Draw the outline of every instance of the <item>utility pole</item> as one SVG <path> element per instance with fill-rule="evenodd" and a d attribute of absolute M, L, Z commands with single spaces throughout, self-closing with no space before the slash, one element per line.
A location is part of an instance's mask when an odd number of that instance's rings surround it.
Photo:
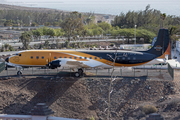
<path fill-rule="evenodd" d="M 135 39 L 134 44 L 136 44 L 136 29 L 137 25 L 135 25 L 135 34 L 134 32 Z"/>

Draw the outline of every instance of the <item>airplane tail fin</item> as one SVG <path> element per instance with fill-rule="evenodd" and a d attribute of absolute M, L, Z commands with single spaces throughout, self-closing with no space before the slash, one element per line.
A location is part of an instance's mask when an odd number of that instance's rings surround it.
<path fill-rule="evenodd" d="M 170 46 L 169 33 L 168 29 L 160 29 L 158 35 L 157 39 L 153 47 L 149 50 L 146 52 L 157 55 L 161 58 L 165 58 L 165 54 L 170 54 Z"/>

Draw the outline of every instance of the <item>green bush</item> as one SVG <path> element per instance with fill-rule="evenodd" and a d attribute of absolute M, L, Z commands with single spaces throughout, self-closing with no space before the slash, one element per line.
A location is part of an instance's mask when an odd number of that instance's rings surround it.
<path fill-rule="evenodd" d="M 155 106 L 149 105 L 144 106 L 142 107 L 142 111 L 146 114 L 154 113 L 157 112 L 157 108 Z"/>
<path fill-rule="evenodd" d="M 95 120 L 93 116 L 88 119 L 89 120 Z"/>

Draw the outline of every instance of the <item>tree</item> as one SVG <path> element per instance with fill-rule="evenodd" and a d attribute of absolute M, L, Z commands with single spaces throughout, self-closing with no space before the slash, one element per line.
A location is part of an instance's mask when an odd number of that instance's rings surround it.
<path fill-rule="evenodd" d="M 32 33 L 33 35 L 36 39 L 39 38 L 39 41 L 42 35 L 43 35 L 42 30 L 38 29 L 37 30 L 33 30 Z"/>
<path fill-rule="evenodd" d="M 55 29 L 55 30 L 56 35 L 55 36 L 59 37 L 64 35 L 64 31 L 63 33 L 62 29 Z"/>
<path fill-rule="evenodd" d="M 160 23 L 160 28 L 163 28 L 163 22 L 166 18 L 166 14 L 164 13 L 160 15 L 160 17 L 162 21 L 161 25 Z"/>
<path fill-rule="evenodd" d="M 53 26 L 59 26 L 59 22 L 53 22 Z"/>
<path fill-rule="evenodd" d="M 97 29 L 93 29 L 93 35 L 101 35 L 103 33 L 103 29 L 100 27 L 95 28 Z"/>
<path fill-rule="evenodd" d="M 12 20 L 6 20 L 6 22 L 4 22 L 4 26 L 12 26 L 13 25 Z"/>
<path fill-rule="evenodd" d="M 30 25 L 34 27 L 37 26 L 39 25 L 35 22 L 34 22 Z"/>
<path fill-rule="evenodd" d="M 25 30 L 25 32 L 21 34 L 20 39 L 21 43 L 22 41 L 23 47 L 25 50 L 29 48 L 29 43 L 30 43 L 32 39 L 31 38 L 31 33 L 30 32 L 26 32 Z"/>
<path fill-rule="evenodd" d="M 70 38 L 73 36 L 75 36 L 76 31 L 77 33 L 81 31 L 83 29 L 83 25 L 81 17 L 80 19 L 77 12 L 72 12 L 69 17 L 64 20 L 65 21 L 61 23 L 62 30 L 63 29 L 65 31 L 67 38 L 68 36 L 68 41 L 70 41 Z"/>
<path fill-rule="evenodd" d="M 119 33 L 121 35 L 127 37 L 128 41 L 128 45 L 129 43 L 130 36 L 131 37 L 135 36 L 134 35 L 134 30 L 132 29 L 121 29 Z"/>
<path fill-rule="evenodd" d="M 105 31 L 109 30 L 109 28 L 110 30 L 112 26 L 111 25 L 111 24 L 104 22 L 100 22 L 102 23 L 98 23 L 99 28 L 100 27 Z"/>
<path fill-rule="evenodd" d="M 46 34 L 46 35 L 50 35 L 49 36 L 54 38 L 55 34 L 56 36 L 56 31 L 52 28 L 48 28 Z"/>
<path fill-rule="evenodd" d="M 49 22 L 45 22 L 44 25 L 47 26 L 51 26 L 51 23 Z"/>

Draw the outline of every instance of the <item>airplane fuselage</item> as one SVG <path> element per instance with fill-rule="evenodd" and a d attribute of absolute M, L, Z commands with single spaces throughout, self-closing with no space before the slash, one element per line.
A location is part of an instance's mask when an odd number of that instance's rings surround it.
<path fill-rule="evenodd" d="M 86 66 L 83 67 L 111 67 L 113 66 L 113 62 L 116 55 L 115 66 L 116 67 L 125 67 L 136 66 L 146 64 L 151 61 L 158 56 L 144 52 L 129 51 L 119 50 L 118 51 L 112 50 L 92 50 L 94 51 L 86 50 L 81 51 L 71 50 L 26 50 L 28 51 L 23 51 L 18 53 L 15 55 L 10 57 L 9 59 L 9 63 L 12 64 L 18 65 L 23 67 L 28 66 L 46 66 L 49 62 L 57 60 L 61 60 L 62 63 L 61 63 L 63 67 L 68 66 L 66 67 L 76 66 L 73 64 L 68 64 L 69 61 L 77 61 L 86 65 Z"/>

